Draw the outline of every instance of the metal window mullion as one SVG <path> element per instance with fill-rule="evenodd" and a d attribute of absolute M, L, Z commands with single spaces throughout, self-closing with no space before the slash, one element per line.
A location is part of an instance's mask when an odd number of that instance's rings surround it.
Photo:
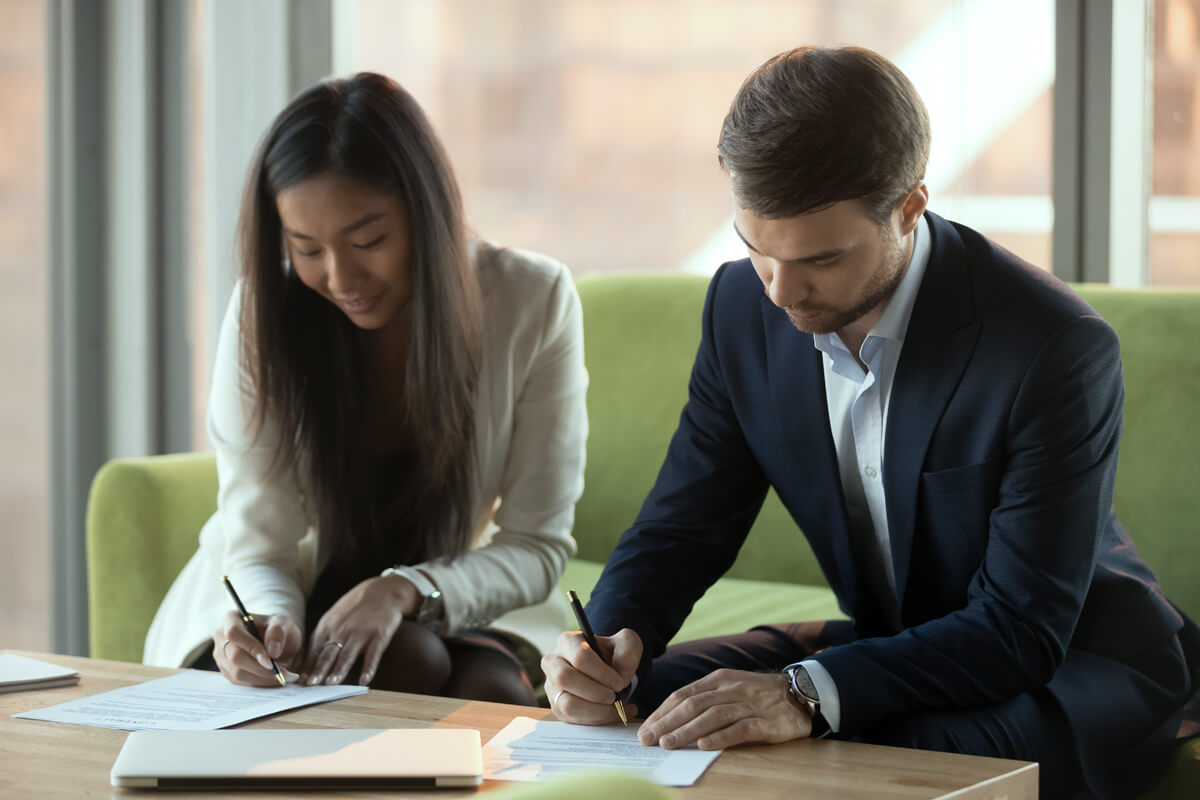
<path fill-rule="evenodd" d="M 1056 69 L 1054 99 L 1053 173 L 1054 228 L 1054 273 L 1067 281 L 1105 282 L 1109 281 L 1110 245 L 1111 98 L 1112 86 L 1112 0 L 1056 0 Z"/>
<path fill-rule="evenodd" d="M 1053 96 L 1052 185 L 1053 215 L 1053 272 L 1065 281 L 1081 280 L 1082 241 L 1083 143 L 1084 81 L 1083 0 L 1056 0 L 1055 77 Z"/>
<path fill-rule="evenodd" d="M 51 386 L 50 577 L 51 641 L 54 652 L 77 654 L 87 653 L 86 563 L 84 537 L 87 491 L 96 469 L 103 463 L 108 446 L 104 358 L 107 336 L 107 308 L 102 301 L 107 278 L 105 253 L 107 236 L 102 214 L 106 169 L 104 158 L 105 40 L 94 32 L 104 30 L 107 5 L 86 0 L 51 0 L 47 3 L 48 149 L 49 207 L 48 222 L 50 289 L 47 317 L 53 358 L 50 366 Z"/>
<path fill-rule="evenodd" d="M 154 87 L 155 64 L 156 10 L 151 0 L 108 0 L 109 12 L 103 33 L 109 44 L 105 62 L 106 100 L 103 119 L 107 129 L 103 154 L 108 166 L 102 211 L 107 228 L 107 279 L 104 297 L 109 309 L 106 353 L 109 444 L 108 457 L 146 455 L 157 451 L 159 338 L 155 327 L 159 298 L 159 275 L 155 261 L 162 210 L 154 191 L 157 141 L 154 121 L 157 109 Z"/>
<path fill-rule="evenodd" d="M 185 2 L 156 3 L 154 69 L 152 89 L 156 111 L 153 121 L 153 188 L 158 216 L 152 254 L 156 282 L 154 326 L 157 349 L 155 402 L 159 409 L 155 439 L 160 452 L 179 452 L 191 449 L 191 351 L 189 317 L 189 199 L 190 195 L 189 166 L 193 138 L 190 115 L 189 13 Z"/>

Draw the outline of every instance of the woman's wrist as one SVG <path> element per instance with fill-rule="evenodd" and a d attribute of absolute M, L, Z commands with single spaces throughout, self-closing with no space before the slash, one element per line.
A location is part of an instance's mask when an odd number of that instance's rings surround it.
<path fill-rule="evenodd" d="M 414 567 L 405 565 L 398 565 L 382 571 L 381 577 L 398 576 L 404 578 L 415 591 L 417 598 L 414 607 L 404 606 L 406 616 L 434 632 L 440 632 L 444 625 L 444 606 L 441 592 L 428 576 Z"/>
<path fill-rule="evenodd" d="M 422 599 L 416 587 L 409 579 L 398 573 L 393 572 L 380 576 L 379 580 L 384 584 L 393 602 L 401 611 L 405 618 L 415 617 L 422 603 Z"/>

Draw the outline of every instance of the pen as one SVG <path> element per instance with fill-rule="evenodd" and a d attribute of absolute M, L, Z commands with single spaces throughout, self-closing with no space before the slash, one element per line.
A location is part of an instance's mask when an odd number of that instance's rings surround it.
<path fill-rule="evenodd" d="M 588 621 L 575 590 L 568 590 L 567 595 L 572 609 L 587 643 L 596 654 L 603 659 L 594 634 Z M 613 704 L 623 724 L 628 724 L 626 715 L 622 700 L 618 697 Z"/>
<path fill-rule="evenodd" d="M 252 636 L 265 648 L 265 644 L 253 621 L 253 617 L 246 609 L 228 577 L 223 575 L 222 582 L 235 603 L 245 626 Z M 286 681 L 282 672 L 275 659 L 271 658 L 271 664 L 276 678 L 282 686 L 286 686 Z"/>

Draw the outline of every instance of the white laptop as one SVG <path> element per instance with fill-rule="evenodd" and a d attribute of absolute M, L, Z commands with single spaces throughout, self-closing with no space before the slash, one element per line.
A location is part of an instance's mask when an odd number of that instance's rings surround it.
<path fill-rule="evenodd" d="M 128 736 L 111 770 L 112 786 L 169 789 L 359 789 L 461 787 L 478 786 L 482 780 L 481 742 L 477 729 L 240 729 L 196 731 L 134 731 Z"/>

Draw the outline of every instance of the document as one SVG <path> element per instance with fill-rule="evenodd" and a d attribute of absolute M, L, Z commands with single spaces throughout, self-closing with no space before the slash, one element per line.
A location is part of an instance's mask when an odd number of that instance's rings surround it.
<path fill-rule="evenodd" d="M 368 687 L 351 685 L 309 686 L 290 685 L 280 688 L 255 688 L 230 684 L 220 673 L 201 670 L 188 670 L 174 675 L 15 715 L 20 718 L 130 730 L 214 730 L 290 709 L 365 693 Z"/>
<path fill-rule="evenodd" d="M 670 750 L 639 744 L 636 725 L 598 727 L 575 725 L 554 721 L 539 721 L 526 717 L 517 717 L 483 747 L 484 778 L 490 780 L 513 781 L 540 781 L 583 770 L 613 769 L 638 775 L 661 785 L 670 786 L 691 786 L 722 751 L 703 751 L 693 748 Z"/>
<path fill-rule="evenodd" d="M 0 654 L 0 693 L 33 690 L 75 685 L 80 681 L 79 673 L 74 669 L 60 666 L 14 654 Z"/>

